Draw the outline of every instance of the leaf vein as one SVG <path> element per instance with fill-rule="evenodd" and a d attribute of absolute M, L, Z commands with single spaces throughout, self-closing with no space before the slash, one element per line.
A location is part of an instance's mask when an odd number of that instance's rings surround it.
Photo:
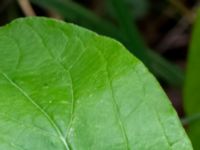
<path fill-rule="evenodd" d="M 121 129 L 121 131 L 123 135 L 123 137 L 126 143 L 126 149 L 129 150 L 130 150 L 130 148 L 127 134 L 125 129 L 125 125 L 123 124 L 122 119 L 120 116 L 120 110 L 116 100 L 115 95 L 113 89 L 112 83 L 112 79 L 111 79 L 108 67 L 108 63 L 104 55 L 101 51 L 102 50 L 97 50 L 102 58 L 105 60 L 105 69 L 107 74 L 108 80 L 108 82 L 112 98 L 112 102 L 114 107 L 115 114 L 117 114 L 116 117 L 118 121 L 119 126 Z"/>
<path fill-rule="evenodd" d="M 41 112 L 48 120 L 57 133 L 61 141 L 62 141 L 66 148 L 66 150 L 70 150 L 68 145 L 62 134 L 60 130 L 56 124 L 52 119 L 47 112 L 42 109 L 42 107 L 37 104 L 28 94 L 28 93 L 25 92 L 24 89 L 23 89 L 8 77 L 8 75 L 4 73 L 1 73 L 10 84 L 18 90 L 21 94 L 25 96 L 27 100 L 29 100 L 31 104 Z"/>

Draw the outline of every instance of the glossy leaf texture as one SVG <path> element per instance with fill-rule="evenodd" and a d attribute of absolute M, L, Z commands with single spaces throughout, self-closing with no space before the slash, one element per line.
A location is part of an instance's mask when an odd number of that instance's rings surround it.
<path fill-rule="evenodd" d="M 200 106 L 199 108 L 200 104 L 200 41 L 199 43 L 200 35 L 200 11 L 198 11 L 198 16 L 195 24 L 194 27 L 191 44 L 190 47 L 188 62 L 185 87 L 184 93 L 185 101 L 185 106 L 188 117 L 188 119 L 186 120 L 189 124 L 188 123 L 189 128 L 188 129 L 188 133 L 194 146 L 194 149 L 199 149 L 200 147 L 199 139 L 200 137 Z"/>
<path fill-rule="evenodd" d="M 5 150 L 114 150 L 192 150 L 190 142 L 181 125 L 176 113 L 168 99 L 156 80 L 148 71 L 144 65 L 124 48 L 121 44 L 112 39 L 98 35 L 90 31 L 72 24 L 67 24 L 63 22 L 44 18 L 32 17 L 34 18 L 19 19 L 0 29 L 0 135 L 0 149 Z"/>

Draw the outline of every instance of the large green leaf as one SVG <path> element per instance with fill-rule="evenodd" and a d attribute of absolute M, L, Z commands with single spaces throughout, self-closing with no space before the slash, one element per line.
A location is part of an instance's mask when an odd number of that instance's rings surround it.
<path fill-rule="evenodd" d="M 187 112 L 188 118 L 186 121 L 189 123 L 189 127 L 188 131 L 189 135 L 190 136 L 195 149 L 199 149 L 200 147 L 199 138 L 200 140 L 200 41 L 199 43 L 200 35 L 200 10 L 199 12 L 196 23 L 195 24 L 192 39 L 190 49 L 189 57 L 188 61 L 187 74 L 185 86 L 185 107 Z"/>
<path fill-rule="evenodd" d="M 136 25 L 133 22 L 130 16 L 128 9 L 124 0 L 110 0 L 106 2 L 112 4 L 113 10 L 117 18 L 121 28 L 117 27 L 110 22 L 103 19 L 96 15 L 92 12 L 73 1 L 65 0 L 31 0 L 33 3 L 48 9 L 51 9 L 59 13 L 67 20 L 75 23 L 90 29 L 98 33 L 108 36 L 112 37 L 120 41 L 136 56 L 143 61 L 154 74 L 158 77 L 165 80 L 168 83 L 174 86 L 180 87 L 183 83 L 184 79 L 184 74 L 182 70 L 176 65 L 168 61 L 164 58 L 159 55 L 154 51 L 149 49 L 145 44 L 145 43 L 140 35 Z"/>
<path fill-rule="evenodd" d="M 0 140 L 0 150 L 124 150 L 128 149 L 135 150 L 192 150 L 190 142 L 187 137 L 173 108 L 156 80 L 148 71 L 140 61 L 133 56 L 119 43 L 111 39 L 100 36 L 92 32 L 74 25 L 43 18 L 29 18 L 25 19 L 20 19 L 0 29 Z"/>

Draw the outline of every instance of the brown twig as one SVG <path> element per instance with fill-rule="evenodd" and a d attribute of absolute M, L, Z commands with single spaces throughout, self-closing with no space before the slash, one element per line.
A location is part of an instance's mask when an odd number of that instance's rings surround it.
<path fill-rule="evenodd" d="M 18 0 L 18 3 L 22 10 L 26 17 L 27 16 L 36 16 L 36 14 L 33 9 L 29 1 L 30 0 Z"/>

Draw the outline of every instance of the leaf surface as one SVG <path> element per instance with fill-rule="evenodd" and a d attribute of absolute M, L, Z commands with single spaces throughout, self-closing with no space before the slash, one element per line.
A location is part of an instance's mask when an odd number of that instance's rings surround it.
<path fill-rule="evenodd" d="M 177 116 L 168 99 L 153 76 L 151 75 L 143 64 L 126 50 L 121 44 L 109 38 L 101 36 L 80 27 L 62 22 L 43 18 L 28 18 L 24 19 L 19 19 L 0 29 L 0 135 L 0 149 L 5 150 L 116 150 L 192 150 L 191 145 L 183 129 Z"/>

